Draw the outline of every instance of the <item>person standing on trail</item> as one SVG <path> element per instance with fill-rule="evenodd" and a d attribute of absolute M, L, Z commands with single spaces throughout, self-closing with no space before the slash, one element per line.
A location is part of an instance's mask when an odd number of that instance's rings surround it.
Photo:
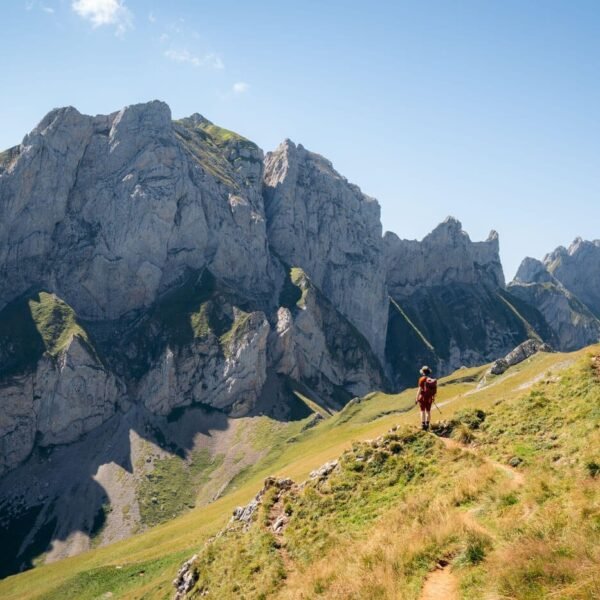
<path fill-rule="evenodd" d="M 431 408 L 437 393 L 437 380 L 431 377 L 432 371 L 428 366 L 423 366 L 420 370 L 421 377 L 419 377 L 417 394 L 415 404 L 419 404 L 421 415 L 422 429 L 426 431 L 429 430 Z"/>

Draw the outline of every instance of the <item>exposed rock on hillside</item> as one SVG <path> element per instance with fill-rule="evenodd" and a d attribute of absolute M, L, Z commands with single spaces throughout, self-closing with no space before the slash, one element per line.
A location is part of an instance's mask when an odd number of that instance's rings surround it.
<path fill-rule="evenodd" d="M 499 375 L 503 373 L 509 368 L 524 361 L 538 352 L 551 352 L 552 350 L 550 346 L 537 340 L 529 339 L 518 346 L 504 357 L 499 359 L 494 362 L 490 370 L 491 373 L 495 375 Z"/>
<path fill-rule="evenodd" d="M 344 317 L 337 312 L 334 307 L 314 285 L 302 269 L 294 268 L 290 270 L 287 294 L 281 297 L 282 305 L 277 314 L 277 323 L 271 339 L 271 351 L 274 367 L 277 372 L 297 380 L 310 382 L 311 387 L 327 398 L 332 407 L 339 408 L 354 395 L 365 395 L 373 384 L 379 389 L 386 386 L 385 377 L 376 357 L 363 335 Z"/>
<path fill-rule="evenodd" d="M 41 447 L 72 442 L 86 432 L 93 430 L 113 415 L 124 398 L 124 389 L 118 380 L 102 363 L 68 306 L 57 298 L 48 294 L 40 294 L 30 298 L 19 299 L 0 312 L 0 397 L 2 401 L 2 413 L 0 417 L 0 475 L 22 462 L 31 453 L 35 442 Z"/>

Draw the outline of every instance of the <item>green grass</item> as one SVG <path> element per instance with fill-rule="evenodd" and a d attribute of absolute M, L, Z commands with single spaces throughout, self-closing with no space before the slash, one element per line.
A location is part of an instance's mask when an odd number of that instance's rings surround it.
<path fill-rule="evenodd" d="M 192 453 L 189 459 L 185 460 L 176 455 L 154 460 L 152 472 L 147 473 L 139 485 L 137 492 L 142 525 L 153 526 L 174 518 L 183 512 L 194 507 L 198 489 L 209 480 L 210 474 L 223 463 L 224 455 L 211 456 L 209 450 L 199 450 Z"/>
<path fill-rule="evenodd" d="M 78 323 L 73 309 L 53 294 L 41 292 L 27 301 L 36 327 L 42 338 L 47 351 L 51 356 L 55 356 L 67 346 L 73 336 L 77 335 L 88 342 L 87 335 Z"/>
<path fill-rule="evenodd" d="M 296 306 L 300 308 L 304 308 L 306 304 L 306 295 L 310 287 L 310 280 L 304 271 L 298 267 L 292 267 L 289 274 L 291 282 L 300 291 L 300 295 L 296 302 Z"/>
<path fill-rule="evenodd" d="M 232 348 L 240 342 L 242 337 L 248 333 L 251 329 L 252 323 L 251 315 L 238 308 L 234 314 L 234 319 L 229 330 L 228 330 L 220 336 L 220 344 L 224 354 L 227 357 L 231 356 Z"/>
<path fill-rule="evenodd" d="M 258 147 L 250 141 L 236 133 L 217 126 L 206 120 L 195 124 L 189 119 L 183 119 L 174 122 L 176 135 L 182 144 L 202 167 L 207 172 L 219 181 L 239 191 L 249 183 L 238 180 L 236 164 L 229 161 L 227 147 L 235 145 L 258 152 Z M 255 159 L 249 157 L 242 159 L 251 162 Z"/>
<path fill-rule="evenodd" d="M 40 600 L 59 598 L 63 600 L 79 600 L 83 597 L 102 598 L 118 597 L 129 590 L 136 590 L 138 599 L 144 598 L 144 588 L 148 581 L 152 581 L 159 577 L 169 577 L 185 559 L 185 553 L 178 553 L 162 559 L 133 564 L 117 565 L 96 568 L 68 579 L 49 594 L 43 594 L 39 596 Z M 152 583 L 153 592 L 161 592 L 165 597 L 169 596 L 171 591 L 166 581 L 156 589 Z"/>
<path fill-rule="evenodd" d="M 8 376 L 27 372 L 35 367 L 38 361 L 44 354 L 54 358 L 67 347 L 73 337 L 78 336 L 90 352 L 95 355 L 87 334 L 78 321 L 73 309 L 54 294 L 43 291 L 14 301 L 0 311 L 0 376 Z"/>

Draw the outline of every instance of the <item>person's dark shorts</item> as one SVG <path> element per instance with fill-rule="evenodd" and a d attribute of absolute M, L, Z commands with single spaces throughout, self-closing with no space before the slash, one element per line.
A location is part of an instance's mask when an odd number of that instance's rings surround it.
<path fill-rule="evenodd" d="M 419 398 L 418 403 L 421 411 L 430 411 L 432 406 L 433 400 L 433 398 Z"/>

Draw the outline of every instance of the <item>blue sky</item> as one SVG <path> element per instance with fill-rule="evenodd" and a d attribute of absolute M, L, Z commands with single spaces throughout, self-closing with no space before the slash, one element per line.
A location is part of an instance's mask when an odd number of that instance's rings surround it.
<path fill-rule="evenodd" d="M 199 112 L 216 123 L 239 132 L 269 151 L 286 137 L 328 157 L 342 174 L 380 201 L 384 228 L 407 238 L 421 238 L 450 213 L 458 218 L 474 240 L 484 239 L 492 228 L 499 230 L 505 272 L 510 279 L 524 255 L 540 257 L 560 244 L 568 245 L 575 237 L 600 238 L 600 2 L 539 0 L 362 2 L 332 0 L 272 1 L 11 0 L 0 7 L 0 48 L 3 58 L 0 101 L 0 148 L 12 147 L 54 106 L 73 105 L 86 114 L 108 113 L 128 104 L 158 98 L 169 102 L 175 118 Z"/>

